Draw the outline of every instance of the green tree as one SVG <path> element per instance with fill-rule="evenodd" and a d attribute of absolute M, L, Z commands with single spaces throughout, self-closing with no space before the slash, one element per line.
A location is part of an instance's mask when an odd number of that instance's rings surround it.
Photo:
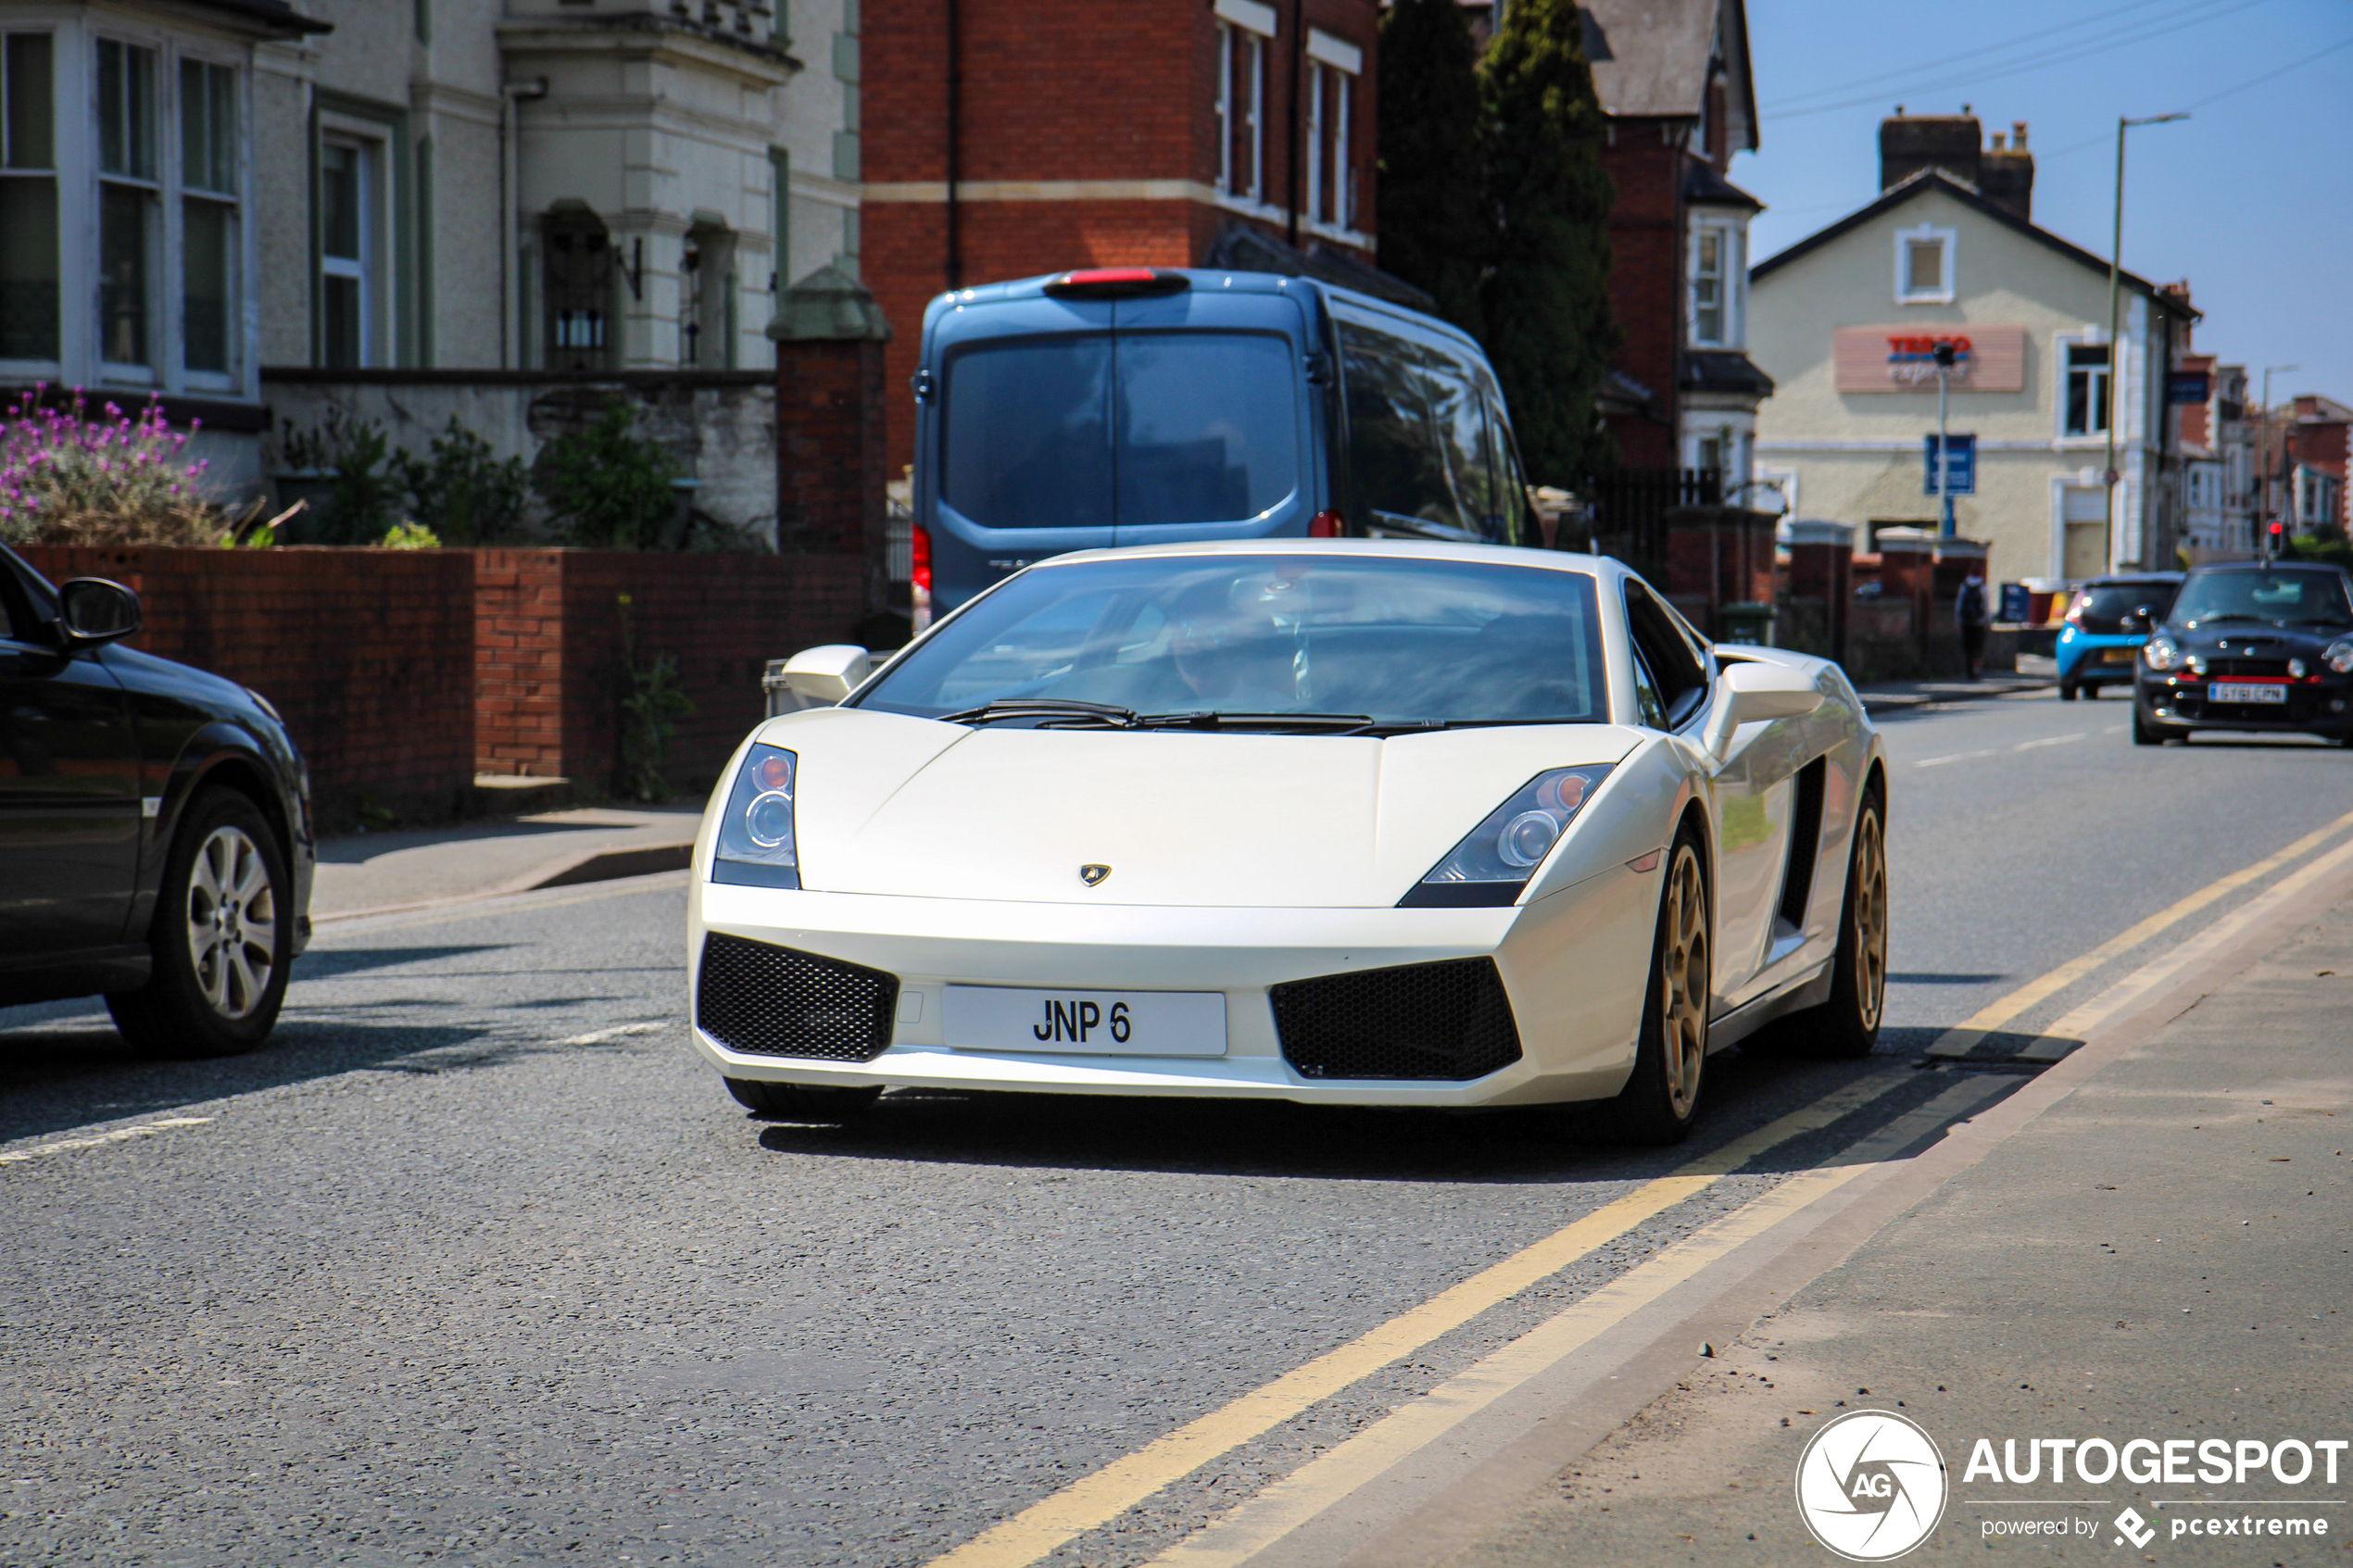
<path fill-rule="evenodd" d="M 1481 99 L 1477 46 L 1459 0 L 1396 0 L 1380 22 L 1378 90 L 1379 108 L 1377 199 L 1379 263 L 1384 270 L 1431 295 L 1441 317 L 1484 339 L 1478 288 L 1496 250 L 1495 212 L 1486 192 L 1489 148 L 1486 110 Z"/>
<path fill-rule="evenodd" d="M 1603 120 L 1573 0 L 1513 0 L 1488 53 L 1482 78 L 1490 128 L 1489 191 L 1500 221 L 1500 243 L 1480 295 L 1487 347 L 1510 407 L 1531 483 L 1568 483 L 1609 461 L 1610 445 L 1595 419 L 1596 397 L 1618 339 L 1607 295 L 1611 251 L 1606 227 L 1615 188 L 1600 161 Z"/>

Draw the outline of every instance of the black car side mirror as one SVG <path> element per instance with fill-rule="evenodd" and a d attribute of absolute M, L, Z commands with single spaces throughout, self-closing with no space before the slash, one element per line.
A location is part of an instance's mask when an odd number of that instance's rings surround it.
<path fill-rule="evenodd" d="M 59 627 L 69 651 L 105 645 L 136 633 L 143 626 L 143 609 L 137 595 L 125 586 L 106 579 L 75 579 L 63 583 L 59 590 Z"/>
<path fill-rule="evenodd" d="M 2156 620 L 2156 612 L 2153 606 L 2145 604 L 2135 608 L 2132 613 L 2133 619 L 2143 632 L 2153 632 Z"/>

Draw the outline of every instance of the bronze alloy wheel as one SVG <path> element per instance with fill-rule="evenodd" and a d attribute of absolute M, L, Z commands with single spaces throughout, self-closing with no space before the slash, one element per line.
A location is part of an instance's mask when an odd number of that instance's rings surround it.
<path fill-rule="evenodd" d="M 1690 843 L 1678 843 L 1670 864 L 1664 924 L 1657 958 L 1661 1060 L 1667 1108 L 1678 1123 L 1692 1117 L 1699 1095 L 1706 1048 L 1710 978 L 1706 889 L 1697 852 Z"/>
<path fill-rule="evenodd" d="M 1887 975 L 1888 890 L 1885 850 L 1880 815 L 1874 802 L 1862 815 L 1857 824 L 1851 875 L 1853 880 L 1850 899 L 1851 982 L 1855 995 L 1858 1028 L 1875 1035 L 1881 1023 Z"/>
<path fill-rule="evenodd" d="M 216 827 L 199 846 L 188 878 L 186 928 L 191 967 L 207 1002 L 223 1020 L 241 1020 L 252 1013 L 269 993 L 277 960 L 277 900 L 268 863 L 255 841 L 235 823 Z"/>

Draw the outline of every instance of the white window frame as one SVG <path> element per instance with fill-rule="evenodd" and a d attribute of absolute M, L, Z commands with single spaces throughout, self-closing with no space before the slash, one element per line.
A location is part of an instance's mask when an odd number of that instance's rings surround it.
<path fill-rule="evenodd" d="M 178 152 L 176 130 L 176 63 L 169 36 L 160 32 L 111 24 L 90 31 L 84 53 L 86 121 L 91 141 L 88 222 L 94 242 L 89 307 L 94 314 L 103 309 L 103 201 L 108 185 L 146 193 L 146 364 L 106 359 L 106 323 L 100 315 L 91 349 L 100 383 L 149 389 L 166 387 L 178 332 L 177 303 L 165 280 L 179 276 L 176 216 L 171 209 L 176 182 L 170 178 Z M 152 174 L 145 178 L 105 171 L 97 74 L 103 44 L 147 51 L 156 58 L 151 134 Z"/>
<path fill-rule="evenodd" d="M 2055 445 L 2069 448 L 2105 446 L 2108 438 L 2105 428 L 2072 433 L 2068 430 L 2068 409 L 2070 372 L 2069 349 L 2079 346 L 2109 348 L 2108 418 L 2113 421 L 2120 411 L 2114 385 L 2120 357 L 2103 329 L 2088 326 L 2077 332 L 2054 333 L 2052 356 L 2053 397 L 2052 428 Z M 2120 431 L 2119 445 L 2124 445 Z"/>
<path fill-rule="evenodd" d="M 1363 50 L 1356 45 L 1319 29 L 1310 28 L 1307 42 L 1309 96 L 1306 132 L 1306 197 L 1304 217 L 1318 232 L 1351 238 L 1355 209 L 1352 151 L 1353 84 L 1363 72 Z M 1327 173 L 1331 182 L 1327 198 L 1325 185 Z"/>
<path fill-rule="evenodd" d="M 66 89 L 69 69 L 83 56 L 67 30 L 47 19 L 29 19 L 21 25 L 11 19 L 0 26 L 0 38 L 38 34 L 48 38 L 51 51 L 50 116 L 51 160 L 46 169 L 0 168 L 0 179 L 48 180 L 55 218 L 57 254 L 53 257 L 57 290 L 57 356 L 46 358 L 0 358 L 0 374 L 59 378 L 75 336 L 73 297 L 67 258 L 69 246 L 67 187 L 70 133 L 67 108 L 75 100 Z"/>
<path fill-rule="evenodd" d="M 1688 269 L 1688 328 L 1690 344 L 1695 347 L 1738 350 L 1744 345 L 1744 230 L 1736 222 L 1711 220 L 1692 224 Z M 1713 338 L 1702 333 L 1699 286 L 1703 276 L 1700 264 L 1705 237 L 1717 238 L 1719 331 Z"/>
<path fill-rule="evenodd" d="M 246 364 L 245 266 L 247 206 L 245 197 L 252 159 L 250 77 L 235 56 L 224 52 L 185 46 L 170 51 L 171 101 L 168 130 L 171 151 L 168 222 L 171 236 L 170 274 L 179 286 L 170 290 L 171 321 L 170 359 L 179 384 L 201 391 L 233 392 L 243 387 Z M 192 199 L 225 206 L 230 213 L 227 245 L 228 370 L 192 370 L 185 363 L 186 207 Z M 184 107 L 179 100 L 182 60 L 230 70 L 232 82 L 234 155 L 232 188 L 226 192 L 188 186 L 185 182 Z"/>
<path fill-rule="evenodd" d="M 359 256 L 355 258 L 331 257 L 321 236 L 318 258 L 319 279 L 344 278 L 358 282 L 359 337 L 356 369 L 376 368 L 388 362 L 383 347 L 392 340 L 392 325 L 385 317 L 384 238 L 391 232 L 387 214 L 389 148 L 381 125 L 346 116 L 323 114 L 320 117 L 319 142 L 321 151 L 330 144 L 358 151 Z M 325 308 L 322 299 L 318 319 L 321 340 L 318 358 L 325 364 Z"/>
<path fill-rule="evenodd" d="M 1909 229 L 1899 229 L 1894 232 L 1894 299 L 1898 305 L 1949 305 L 1957 298 L 1957 230 L 1923 223 Z M 1914 291 L 1909 286 L 1909 251 L 1912 245 L 1930 240 L 1941 245 L 1939 286 L 1932 290 Z"/>
<path fill-rule="evenodd" d="M 1252 0 L 1216 0 L 1213 10 L 1221 24 L 1218 94 L 1222 129 L 1219 194 L 1224 204 L 1252 211 L 1265 205 L 1265 89 L 1268 44 L 1277 35 L 1277 16 L 1273 6 Z M 1247 132 L 1248 169 L 1236 169 L 1233 155 L 1233 133 L 1238 128 Z"/>

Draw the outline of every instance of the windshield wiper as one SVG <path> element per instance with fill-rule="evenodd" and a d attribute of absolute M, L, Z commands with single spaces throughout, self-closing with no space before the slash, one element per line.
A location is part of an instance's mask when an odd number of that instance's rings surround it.
<path fill-rule="evenodd" d="M 1350 714 L 1203 710 L 1189 712 L 1152 714 L 1140 717 L 1139 726 L 1153 729 L 1249 730 L 1291 728 L 1353 734 L 1374 724 L 1370 715 Z"/>
<path fill-rule="evenodd" d="M 1134 728 L 1142 721 L 1139 714 L 1127 708 L 1080 700 L 1042 697 L 1000 698 L 975 708 L 939 716 L 941 721 L 979 725 L 1001 720 L 1032 719 L 1046 721 L 1036 727 L 1053 727 L 1091 722 L 1113 728 Z"/>
<path fill-rule="evenodd" d="M 2230 611 L 2197 617 L 2185 623 L 2191 625 L 2203 625 L 2220 621 L 2264 621 L 2271 619 L 2251 612 Z"/>
<path fill-rule="evenodd" d="M 2311 617 L 2292 619 L 2280 621 L 2282 625 L 2334 627 L 2353 625 L 2353 622 L 2338 617 Z"/>

